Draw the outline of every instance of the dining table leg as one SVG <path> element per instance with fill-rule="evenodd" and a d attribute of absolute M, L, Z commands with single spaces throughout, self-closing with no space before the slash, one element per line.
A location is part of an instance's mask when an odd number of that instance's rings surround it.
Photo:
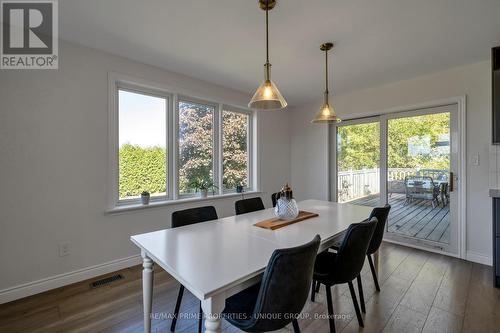
<path fill-rule="evenodd" d="M 141 253 L 143 260 L 143 271 L 142 275 L 143 285 L 143 300 L 144 322 L 144 333 L 151 333 L 151 315 L 152 311 L 153 291 L 154 264 L 151 258 L 150 258 L 143 252 Z"/>
<path fill-rule="evenodd" d="M 202 301 L 202 307 L 205 318 L 204 333 L 221 333 L 221 314 L 224 308 L 225 304 L 225 297 L 222 295 L 216 295 L 212 297 Z"/>

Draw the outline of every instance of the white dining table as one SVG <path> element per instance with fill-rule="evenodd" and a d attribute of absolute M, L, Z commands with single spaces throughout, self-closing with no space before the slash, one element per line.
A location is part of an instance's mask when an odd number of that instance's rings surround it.
<path fill-rule="evenodd" d="M 299 209 L 320 214 L 320 216 L 274 230 L 264 229 L 253 225 L 258 222 L 275 216 L 272 208 L 254 212 L 187 226 L 157 231 L 131 236 L 131 241 L 140 248 L 143 261 L 143 276 L 144 332 L 151 333 L 154 262 L 161 267 L 200 300 L 205 317 L 205 332 L 221 332 L 221 315 L 227 298 L 252 285 L 259 281 L 273 252 L 277 249 L 298 246 L 311 241 L 317 233 L 321 238 L 320 252 L 332 245 L 335 236 L 347 229 L 350 224 L 361 222 L 369 216 L 372 208 L 364 206 L 315 200 L 298 201 Z"/>

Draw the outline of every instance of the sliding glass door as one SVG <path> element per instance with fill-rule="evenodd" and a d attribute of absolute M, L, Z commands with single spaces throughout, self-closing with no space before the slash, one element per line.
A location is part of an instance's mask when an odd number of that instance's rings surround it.
<path fill-rule="evenodd" d="M 351 120 L 335 125 L 335 197 L 337 202 L 370 206 L 376 206 L 388 203 L 392 206 L 386 228 L 386 239 L 413 245 L 427 247 L 450 253 L 457 253 L 459 233 L 458 216 L 458 201 L 453 182 L 457 179 L 459 143 L 458 122 L 458 103 L 443 106 L 396 113 L 363 119 Z"/>

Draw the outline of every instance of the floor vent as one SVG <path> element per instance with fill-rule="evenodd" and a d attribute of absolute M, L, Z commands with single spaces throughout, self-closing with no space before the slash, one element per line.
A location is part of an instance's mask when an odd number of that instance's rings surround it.
<path fill-rule="evenodd" d="M 124 276 L 121 274 L 118 274 L 111 276 L 98 280 L 95 281 L 89 284 L 91 288 L 96 288 L 104 286 L 120 280 L 124 279 Z"/>

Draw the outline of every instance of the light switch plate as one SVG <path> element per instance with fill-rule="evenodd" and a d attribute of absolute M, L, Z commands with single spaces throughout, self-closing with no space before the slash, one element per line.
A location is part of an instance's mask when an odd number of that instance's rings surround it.
<path fill-rule="evenodd" d="M 59 243 L 59 256 L 61 257 L 68 256 L 70 253 L 70 243 L 68 242 L 63 242 Z"/>
<path fill-rule="evenodd" d="M 471 164 L 473 165 L 478 166 L 480 165 L 480 161 L 479 154 L 476 154 L 471 157 Z"/>

